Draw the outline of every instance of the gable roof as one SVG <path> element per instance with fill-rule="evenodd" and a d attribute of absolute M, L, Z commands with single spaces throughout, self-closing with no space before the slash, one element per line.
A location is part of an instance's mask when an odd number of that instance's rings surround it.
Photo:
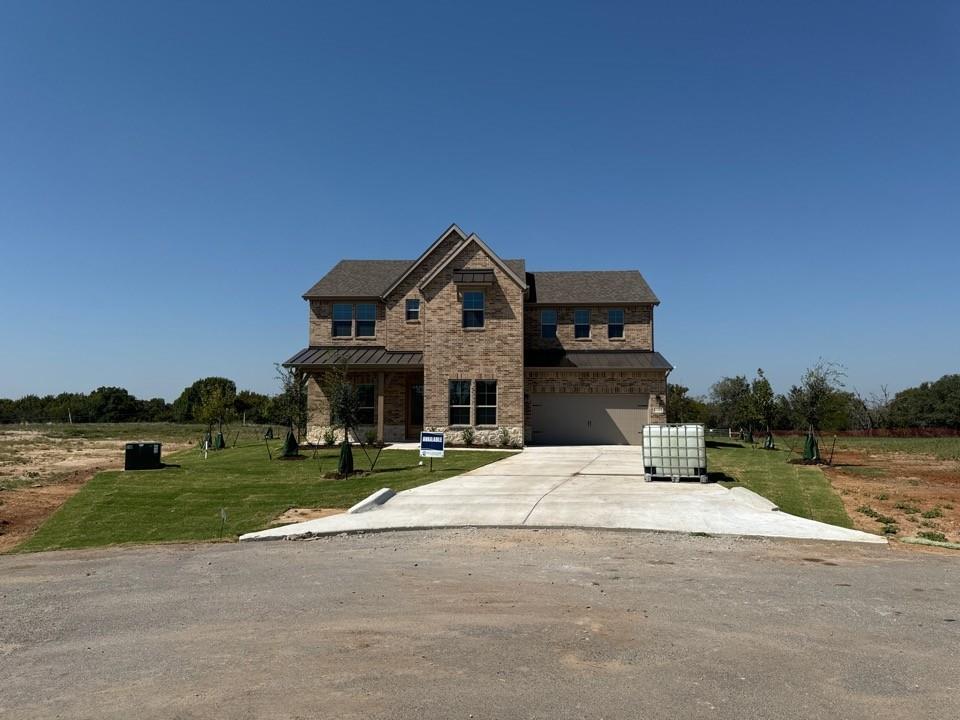
<path fill-rule="evenodd" d="M 413 261 L 407 260 L 342 260 L 302 296 L 306 299 L 320 297 L 381 297 L 385 290 L 398 275 L 406 271 Z"/>
<path fill-rule="evenodd" d="M 423 263 L 428 256 L 452 233 L 458 235 L 461 241 L 466 240 L 467 236 L 455 223 L 452 223 L 423 253 L 404 270 L 394 280 L 381 294 L 386 296 L 399 286 L 413 270 Z"/>
<path fill-rule="evenodd" d="M 527 284 L 525 280 L 525 272 L 517 273 L 515 269 L 503 260 L 473 232 L 466 240 L 455 247 L 418 283 L 421 288 L 426 286 L 462 252 L 471 243 L 477 244 L 494 263 L 523 290 L 527 290 Z"/>
<path fill-rule="evenodd" d="M 632 270 L 624 271 L 553 271 L 528 273 L 528 277 L 532 277 L 530 303 L 543 304 L 605 304 L 612 303 L 635 304 L 659 304 L 659 300 L 639 271 Z"/>

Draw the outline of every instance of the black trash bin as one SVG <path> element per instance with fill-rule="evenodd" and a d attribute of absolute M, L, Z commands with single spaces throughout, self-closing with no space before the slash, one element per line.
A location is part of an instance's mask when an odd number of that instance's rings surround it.
<path fill-rule="evenodd" d="M 149 443 L 127 443 L 125 447 L 125 455 L 124 470 L 141 470 L 162 469 L 161 453 L 162 443 Z"/>

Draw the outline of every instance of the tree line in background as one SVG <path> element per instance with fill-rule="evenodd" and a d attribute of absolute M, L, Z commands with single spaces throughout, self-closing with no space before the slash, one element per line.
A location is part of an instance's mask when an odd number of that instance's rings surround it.
<path fill-rule="evenodd" d="M 708 426 L 759 431 L 807 430 L 860 432 L 891 431 L 960 430 L 960 374 L 946 375 L 935 382 L 926 382 L 890 396 L 885 387 L 880 392 L 864 396 L 845 387 L 845 373 L 841 365 L 820 361 L 805 372 L 798 383 L 782 394 L 776 394 L 761 368 L 752 380 L 743 375 L 722 378 L 713 384 L 707 396 L 693 397 L 683 385 L 668 384 L 667 422 L 700 422 Z"/>
<path fill-rule="evenodd" d="M 276 424 L 293 426 L 301 435 L 305 431 L 307 414 L 306 405 L 306 374 L 295 370 L 278 367 L 276 373 L 281 392 L 272 396 L 248 390 L 237 391 L 234 381 L 221 377 L 210 377 L 199 379 L 186 388 L 174 402 L 168 403 L 162 398 L 138 399 L 122 387 L 101 387 L 89 393 L 64 393 L 44 396 L 28 395 L 18 399 L 0 399 L 0 423 L 45 422 L 76 423 L 155 422 L 201 423 L 210 427 L 227 424 L 240 420 L 250 424 Z"/>

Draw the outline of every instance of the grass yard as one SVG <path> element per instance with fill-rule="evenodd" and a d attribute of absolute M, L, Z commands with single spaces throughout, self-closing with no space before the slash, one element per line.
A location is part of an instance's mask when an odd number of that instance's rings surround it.
<path fill-rule="evenodd" d="M 848 450 L 872 453 L 900 453 L 929 455 L 942 460 L 960 460 L 960 437 L 902 437 L 837 436 L 836 451 Z M 829 433 L 824 433 L 820 447 L 821 454 L 828 458 L 833 444 L 833 436 Z M 784 440 L 797 449 L 803 449 L 803 436 L 777 436 L 778 443 Z M 762 442 L 762 437 L 758 435 L 757 439 Z"/>
<path fill-rule="evenodd" d="M 852 529 L 853 523 L 844 508 L 843 502 L 819 467 L 789 464 L 790 452 L 781 450 L 771 451 L 756 449 L 731 441 L 708 441 L 708 465 L 712 475 L 728 487 L 741 486 L 760 494 L 778 505 L 782 511 L 795 515 Z"/>
<path fill-rule="evenodd" d="M 383 486 L 400 491 L 455 475 L 508 456 L 510 452 L 448 451 L 443 459 L 435 459 L 432 474 L 427 463 L 421 468 L 416 450 L 384 450 L 372 475 L 345 480 L 323 479 L 321 474 L 336 471 L 338 449 L 320 449 L 315 460 L 307 449 L 307 460 L 293 461 L 269 460 L 264 443 L 250 444 L 211 454 L 206 461 L 195 449 L 165 456 L 165 462 L 182 466 L 155 471 L 124 472 L 112 471 L 99 473 L 44 524 L 33 537 L 17 547 L 18 552 L 101 546 L 111 544 L 217 540 L 221 533 L 221 507 L 227 514 L 221 537 L 232 540 L 242 533 L 267 527 L 276 516 L 293 507 L 347 508 Z M 354 455 L 357 470 L 370 470 L 364 453 L 356 448 Z M 282 441 L 271 442 L 275 458 Z"/>

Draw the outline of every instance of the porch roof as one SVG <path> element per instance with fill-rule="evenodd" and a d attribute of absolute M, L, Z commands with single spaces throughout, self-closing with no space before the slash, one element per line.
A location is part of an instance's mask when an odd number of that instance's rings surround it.
<path fill-rule="evenodd" d="M 423 352 L 388 351 L 383 347 L 372 346 L 352 347 L 311 346 L 303 349 L 283 363 L 283 367 L 297 367 L 301 368 L 322 367 L 346 364 L 350 366 L 373 367 L 387 366 L 395 368 L 423 368 Z"/>

